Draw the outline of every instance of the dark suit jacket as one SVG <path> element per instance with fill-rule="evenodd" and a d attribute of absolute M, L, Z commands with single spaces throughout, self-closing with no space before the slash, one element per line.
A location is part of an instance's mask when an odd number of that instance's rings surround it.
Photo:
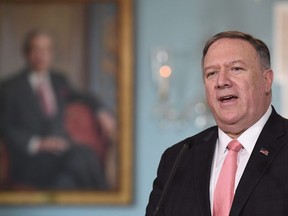
<path fill-rule="evenodd" d="M 69 97 L 70 97 L 70 89 L 64 77 L 55 73 L 51 72 L 50 75 L 53 90 L 56 98 L 58 111 L 54 118 L 46 118 L 40 106 L 39 99 L 32 89 L 28 79 L 28 73 L 26 70 L 4 82 L 1 87 L 1 111 L 0 120 L 2 135 L 10 153 L 11 157 L 11 174 L 13 179 L 25 180 L 20 176 L 31 176 L 35 170 L 31 169 L 33 161 L 28 151 L 28 144 L 30 139 L 34 136 L 44 137 L 47 136 L 58 136 L 66 138 L 67 136 L 64 126 L 64 110 Z M 25 172 L 25 175 L 20 174 Z"/>
<path fill-rule="evenodd" d="M 276 113 L 274 109 L 259 137 L 237 188 L 231 210 L 230 216 L 253 216 L 251 215 L 283 216 L 288 215 L 288 121 Z M 180 163 L 159 215 L 166 216 L 211 216 L 210 207 L 209 192 L 211 167 L 216 141 L 218 137 L 218 127 L 212 127 L 167 149 L 163 155 L 158 170 L 157 177 L 154 182 L 148 205 L 146 211 L 146 216 L 152 216 L 159 199 L 176 157 L 185 142 L 190 142 L 193 146 L 185 152 Z M 269 152 L 268 157 L 260 152 L 261 148 L 267 149 Z"/>

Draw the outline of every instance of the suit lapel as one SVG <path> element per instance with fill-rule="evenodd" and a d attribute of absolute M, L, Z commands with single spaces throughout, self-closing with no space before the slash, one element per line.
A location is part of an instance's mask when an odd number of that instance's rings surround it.
<path fill-rule="evenodd" d="M 260 180 L 267 170 L 280 150 L 284 143 L 285 142 L 279 139 L 284 133 L 283 121 L 273 108 L 273 111 L 269 119 L 263 129 L 257 141 L 243 174 L 237 188 L 231 210 L 230 216 L 235 216 L 240 215 L 241 211 L 248 199 L 250 195 L 259 182 Z M 261 149 L 265 149 L 269 152 L 267 156 L 265 154 L 261 153 Z"/>
<path fill-rule="evenodd" d="M 21 83 L 22 87 L 20 87 L 21 91 L 22 94 L 25 95 L 25 106 L 30 106 L 30 111 L 31 109 L 32 113 L 38 113 L 34 116 L 41 116 L 43 115 L 41 109 L 39 102 L 39 100 L 37 96 L 34 92 L 29 82 L 28 75 L 29 74 L 26 70 L 23 74 L 23 78 Z"/>
<path fill-rule="evenodd" d="M 194 147 L 195 149 L 194 161 L 195 167 L 194 166 L 195 174 L 195 180 L 194 178 L 195 185 L 195 189 L 196 193 L 195 196 L 199 206 L 201 214 L 206 216 L 211 215 L 210 206 L 210 198 L 209 194 L 210 182 L 211 169 L 214 152 L 215 147 L 218 135 L 216 126 L 204 139 L 205 140 L 200 140 L 198 144 L 196 143 Z"/>
<path fill-rule="evenodd" d="M 51 72 L 50 75 L 51 84 L 53 93 L 55 97 L 58 112 L 57 114 L 61 113 L 62 114 L 64 108 L 67 101 L 66 102 L 69 93 L 64 84 L 59 81 L 53 72 Z"/>

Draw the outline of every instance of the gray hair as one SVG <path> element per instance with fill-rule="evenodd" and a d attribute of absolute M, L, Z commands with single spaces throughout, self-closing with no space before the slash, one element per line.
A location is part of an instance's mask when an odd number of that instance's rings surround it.
<path fill-rule="evenodd" d="M 264 69 L 269 69 L 271 66 L 270 57 L 270 53 L 268 48 L 266 44 L 262 41 L 261 40 L 254 37 L 249 34 L 237 31 L 224 31 L 226 32 L 221 32 L 215 35 L 208 40 L 205 45 L 203 50 L 202 61 L 202 67 L 204 63 L 204 59 L 211 45 L 215 42 L 219 40 L 224 38 L 233 39 L 240 39 L 249 42 L 255 49 L 259 57 L 261 65 Z"/>

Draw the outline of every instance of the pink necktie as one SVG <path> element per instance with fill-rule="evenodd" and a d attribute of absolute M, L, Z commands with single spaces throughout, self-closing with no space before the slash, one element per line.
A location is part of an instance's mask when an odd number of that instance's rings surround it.
<path fill-rule="evenodd" d="M 232 140 L 228 145 L 227 147 L 229 151 L 222 166 L 217 183 L 215 188 L 214 195 L 213 216 L 229 216 L 230 211 L 232 204 L 233 199 L 234 197 L 234 193 L 235 179 L 237 168 L 237 156 L 239 151 L 242 147 L 242 145 L 236 140 Z"/>
<path fill-rule="evenodd" d="M 57 110 L 55 98 L 53 94 L 53 92 L 47 80 L 43 80 L 38 84 L 37 89 L 38 95 L 40 100 L 40 104 L 42 109 L 44 113 L 47 117 L 51 117 L 54 116 Z"/>

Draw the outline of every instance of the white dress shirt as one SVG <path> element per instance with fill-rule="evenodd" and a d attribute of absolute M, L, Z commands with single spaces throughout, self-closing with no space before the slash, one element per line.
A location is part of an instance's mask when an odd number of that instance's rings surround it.
<path fill-rule="evenodd" d="M 238 152 L 237 164 L 238 166 L 235 179 L 235 183 L 234 192 L 237 187 L 251 154 L 258 138 L 263 128 L 272 112 L 272 108 L 270 105 L 265 114 L 253 125 L 240 135 L 237 139 L 242 145 L 244 147 Z M 233 140 L 218 127 L 218 138 L 215 149 L 212 165 L 210 183 L 210 199 L 211 213 L 213 211 L 214 192 L 219 175 L 224 161 L 228 152 L 227 145 Z"/>
<path fill-rule="evenodd" d="M 43 73 L 37 72 L 35 72 L 31 71 L 28 77 L 29 84 L 31 85 L 33 91 L 35 92 L 37 91 L 37 87 L 43 82 L 47 82 L 49 87 L 53 93 L 52 86 L 52 85 L 49 73 L 47 72 Z M 30 153 L 32 155 L 37 153 L 38 151 L 41 140 L 39 136 L 40 135 L 34 134 L 30 139 L 28 143 L 28 153 Z M 56 100 L 54 94 L 53 97 L 54 103 L 56 103 Z"/>
<path fill-rule="evenodd" d="M 30 72 L 29 76 L 28 77 L 29 84 L 30 84 L 34 92 L 35 91 L 36 93 L 38 85 L 44 81 L 49 83 L 49 85 L 52 89 L 51 82 L 49 72 L 41 72 L 43 73 L 37 72 L 32 72 L 34 71 Z"/>

